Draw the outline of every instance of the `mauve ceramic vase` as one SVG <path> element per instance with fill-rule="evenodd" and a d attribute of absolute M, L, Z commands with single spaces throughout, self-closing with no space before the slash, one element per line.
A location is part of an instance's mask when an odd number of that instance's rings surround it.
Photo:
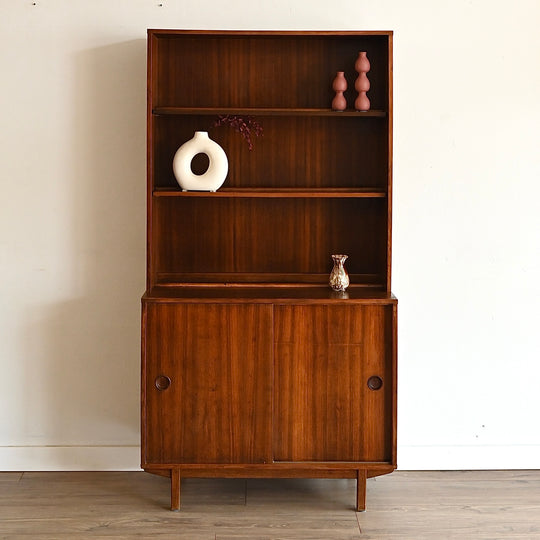
<path fill-rule="evenodd" d="M 355 70 L 360 73 L 361 72 L 369 72 L 370 70 L 370 62 L 367 56 L 367 52 L 365 51 L 359 51 L 357 59 L 355 63 Z"/>
<path fill-rule="evenodd" d="M 370 108 L 370 101 L 366 94 L 370 87 L 370 82 L 367 76 L 367 73 L 370 69 L 370 64 L 366 51 L 360 51 L 355 64 L 355 69 L 359 74 L 355 82 L 355 89 L 358 93 L 358 96 L 355 101 L 355 109 L 358 111 L 368 111 Z"/>
<path fill-rule="evenodd" d="M 344 76 L 344 71 L 339 71 L 333 81 L 332 87 L 336 94 L 332 102 L 332 110 L 337 111 L 344 111 L 347 105 L 346 100 L 343 94 L 347 87 L 347 82 Z"/>

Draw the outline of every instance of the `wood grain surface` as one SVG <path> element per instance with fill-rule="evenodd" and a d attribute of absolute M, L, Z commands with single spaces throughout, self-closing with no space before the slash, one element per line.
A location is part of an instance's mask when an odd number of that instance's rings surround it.
<path fill-rule="evenodd" d="M 251 32 L 148 30 L 147 261 L 147 292 L 143 300 L 142 335 L 142 468 L 171 478 L 171 507 L 178 510 L 184 478 L 238 474 L 239 478 L 276 476 L 357 479 L 356 509 L 365 505 L 365 478 L 392 471 L 396 464 L 396 306 L 390 292 L 391 250 L 392 110 L 392 32 Z M 170 164 L 178 147 L 202 129 L 224 148 L 231 165 L 221 194 L 181 193 Z M 252 152 L 234 130 L 213 124 L 220 115 L 257 116 L 265 135 L 255 140 Z M 358 51 L 368 51 L 371 112 L 358 114 L 353 108 Z M 336 299 L 328 287 L 332 253 L 347 253 L 351 288 Z M 344 71 L 350 84 L 345 93 L 350 107 L 344 114 L 330 110 L 333 93 L 331 83 L 337 70 Z M 210 162 L 201 155 L 191 164 L 194 174 L 203 174 Z M 156 298 L 160 290 L 183 288 L 175 304 L 171 292 Z"/>
<path fill-rule="evenodd" d="M 275 309 L 276 338 L 275 376 L 275 460 L 287 461 L 391 461 L 392 416 L 391 411 L 392 370 L 390 321 L 392 316 L 391 306 L 280 306 Z M 370 390 L 366 383 L 371 376 L 381 377 L 383 384 L 379 390 Z"/>
<path fill-rule="evenodd" d="M 88 539 L 170 538 L 192 540 L 350 540 L 366 539 L 387 540 L 450 539 L 481 540 L 540 539 L 540 471 L 413 472 L 397 472 L 391 475 L 367 480 L 368 501 L 366 513 L 355 513 L 353 505 L 356 482 L 352 480 L 294 480 L 184 479 L 182 508 L 181 512 L 169 512 L 168 479 L 137 472 L 52 472 L 0 473 L 0 538 L 45 540 Z"/>
<path fill-rule="evenodd" d="M 148 345 L 144 393 L 146 404 L 143 437 L 146 463 L 263 463 L 271 461 L 272 359 L 272 306 L 248 304 L 243 305 L 149 304 L 147 319 Z M 170 387 L 164 390 L 156 388 L 156 377 L 167 376 L 171 382 Z"/>

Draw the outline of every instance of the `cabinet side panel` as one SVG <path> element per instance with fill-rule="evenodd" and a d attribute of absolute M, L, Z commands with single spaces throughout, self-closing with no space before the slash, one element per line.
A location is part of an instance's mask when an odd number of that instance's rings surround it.
<path fill-rule="evenodd" d="M 146 150 L 147 172 L 147 219 L 146 242 L 146 277 L 147 291 L 153 284 L 153 251 L 152 204 L 152 192 L 154 184 L 154 165 L 155 161 L 154 142 L 154 118 L 152 114 L 154 93 L 154 88 L 156 81 L 155 59 L 157 46 L 155 37 L 149 33 L 147 45 L 147 113 L 146 142 L 147 146 Z"/>
<path fill-rule="evenodd" d="M 141 427 L 141 465 L 147 462 L 146 454 L 146 436 L 147 432 L 146 427 L 146 413 L 147 409 L 146 404 L 146 364 L 147 366 L 146 357 L 146 353 L 147 349 L 146 345 L 147 325 L 146 323 L 147 319 L 147 307 L 145 302 L 142 302 L 141 311 Z"/>
<path fill-rule="evenodd" d="M 271 460 L 272 310 L 271 306 L 206 304 L 153 304 L 148 307 L 146 388 L 147 402 L 147 463 L 263 463 Z M 170 379 L 170 387 L 160 391 L 154 382 L 161 376 Z"/>
<path fill-rule="evenodd" d="M 388 156 L 387 161 L 387 203 L 388 207 L 387 214 L 387 282 L 387 291 L 391 292 L 392 244 L 392 209 L 393 187 L 393 39 L 391 34 L 388 38 L 388 103 L 387 107 L 388 113 L 387 120 L 388 124 L 387 145 Z"/>

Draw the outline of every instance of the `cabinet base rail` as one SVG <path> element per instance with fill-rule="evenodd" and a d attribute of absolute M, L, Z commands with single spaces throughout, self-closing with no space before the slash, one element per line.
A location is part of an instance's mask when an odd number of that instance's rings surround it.
<path fill-rule="evenodd" d="M 145 472 L 171 478 L 171 511 L 179 511 L 181 504 L 181 478 L 343 478 L 356 479 L 357 483 L 356 498 L 356 511 L 366 511 L 366 482 L 368 478 L 390 473 L 396 467 L 387 463 L 370 463 L 370 465 L 346 463 L 331 466 L 318 464 L 313 464 L 302 466 L 282 463 L 278 464 L 257 466 L 251 465 L 240 466 L 236 465 L 204 465 L 194 464 L 178 466 L 161 466 L 143 467 Z"/>

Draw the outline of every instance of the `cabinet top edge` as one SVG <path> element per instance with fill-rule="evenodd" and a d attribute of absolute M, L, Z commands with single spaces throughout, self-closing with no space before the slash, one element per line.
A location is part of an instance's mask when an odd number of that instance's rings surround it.
<path fill-rule="evenodd" d="M 361 288 L 357 290 L 350 288 L 345 295 L 333 293 L 329 288 L 313 288 L 309 287 L 304 289 L 289 288 L 225 287 L 158 287 L 153 288 L 145 293 L 142 298 L 143 303 L 149 302 L 216 303 L 295 304 L 397 304 L 397 298 L 391 293 L 371 291 Z"/>
<path fill-rule="evenodd" d="M 154 36 L 158 37 L 191 36 L 221 36 L 225 37 L 244 36 L 249 36 L 253 37 L 262 36 L 275 37 L 283 36 L 300 37 L 305 36 L 338 37 L 371 36 L 393 36 L 393 30 L 336 31 L 294 30 L 210 30 L 161 29 L 147 29 L 148 37 Z"/>

